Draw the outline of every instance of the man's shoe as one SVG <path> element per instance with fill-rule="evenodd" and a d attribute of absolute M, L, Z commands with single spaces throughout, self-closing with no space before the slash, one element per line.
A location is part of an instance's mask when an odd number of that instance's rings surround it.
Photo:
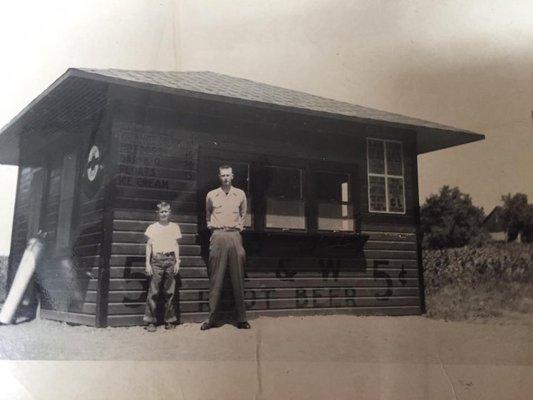
<path fill-rule="evenodd" d="M 210 329 L 213 327 L 211 323 L 207 322 L 206 322 L 202 323 L 202 324 L 200 328 L 202 331 Z"/>
<path fill-rule="evenodd" d="M 176 323 L 165 323 L 165 329 L 168 330 L 172 330 L 176 328 Z"/>
<path fill-rule="evenodd" d="M 238 322 L 236 326 L 237 326 L 238 329 L 249 329 L 251 328 L 250 324 L 246 321 L 242 322 Z"/>
<path fill-rule="evenodd" d="M 144 329 L 149 332 L 156 332 L 157 328 L 155 324 L 151 323 L 147 325 L 146 325 Z"/>

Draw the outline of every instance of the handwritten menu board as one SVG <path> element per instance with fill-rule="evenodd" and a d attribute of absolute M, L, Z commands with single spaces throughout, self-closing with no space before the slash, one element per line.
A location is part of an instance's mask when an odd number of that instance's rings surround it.
<path fill-rule="evenodd" d="M 174 189 L 171 176 L 173 169 L 184 169 L 178 165 L 193 165 L 193 144 L 191 138 L 176 137 L 163 135 L 140 133 L 124 132 L 120 134 L 119 151 L 119 159 L 117 184 L 125 186 L 162 189 Z M 176 171 L 176 179 L 186 179 L 187 176 L 183 177 Z"/>

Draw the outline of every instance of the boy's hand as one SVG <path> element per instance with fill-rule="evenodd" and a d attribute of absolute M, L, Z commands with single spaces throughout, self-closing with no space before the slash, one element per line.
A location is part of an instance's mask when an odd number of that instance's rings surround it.
<path fill-rule="evenodd" d="M 179 258 L 177 261 L 176 259 L 175 265 L 174 263 L 173 270 L 174 274 L 178 274 L 180 262 Z"/>
<path fill-rule="evenodd" d="M 151 276 L 153 275 L 153 270 L 150 264 L 148 262 L 145 267 L 145 271 L 146 275 Z"/>

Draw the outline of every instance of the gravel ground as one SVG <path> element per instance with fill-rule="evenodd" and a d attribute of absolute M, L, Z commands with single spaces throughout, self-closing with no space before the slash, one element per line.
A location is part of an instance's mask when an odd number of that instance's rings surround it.
<path fill-rule="evenodd" d="M 262 349 L 268 349 L 263 356 L 273 360 L 364 360 L 369 362 L 383 360 L 424 362 L 436 356 L 436 350 L 442 351 L 440 356 L 453 358 L 456 362 L 513 363 L 533 364 L 533 314 L 508 314 L 504 317 L 466 322 L 449 322 L 416 316 L 398 317 L 359 317 L 353 316 L 263 317 L 253 320 L 251 330 L 239 330 L 230 324 L 204 332 L 200 331 L 199 324 L 183 324 L 169 332 L 160 327 L 156 333 L 148 333 L 140 327 L 96 328 L 81 326 L 73 326 L 58 322 L 39 319 L 16 325 L 0 326 L 0 359 L 37 360 L 240 360 L 254 359 L 256 355 L 256 345 L 260 339 Z"/>
<path fill-rule="evenodd" d="M 197 324 L 184 324 L 171 331 L 160 330 L 149 334 L 140 327 L 98 329 L 37 319 L 28 323 L 0 328 L 0 375 L 0 399 L 13 400 L 58 399 L 218 399 L 368 399 L 393 400 L 460 399 L 529 400 L 533 391 L 533 314 L 507 314 L 496 319 L 461 322 L 449 322 L 421 317 L 379 317 L 327 316 L 260 318 L 252 320 L 252 330 L 238 330 L 230 325 L 202 332 Z"/>

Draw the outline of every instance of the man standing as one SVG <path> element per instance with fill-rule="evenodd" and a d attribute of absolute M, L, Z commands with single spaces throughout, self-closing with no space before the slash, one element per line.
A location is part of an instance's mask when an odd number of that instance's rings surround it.
<path fill-rule="evenodd" d="M 145 314 L 142 320 L 147 324 L 146 329 L 150 332 L 156 331 L 156 314 L 157 300 L 162 293 L 165 301 L 164 319 L 165 323 L 165 329 L 173 329 L 177 321 L 177 317 L 175 300 L 175 293 L 176 281 L 174 276 L 178 274 L 180 261 L 178 240 L 182 237 L 179 226 L 175 223 L 169 221 L 171 212 L 170 204 L 166 202 L 162 202 L 157 205 L 159 221 L 152 224 L 146 229 L 145 234 L 147 238 L 146 250 L 145 254 L 146 258 L 145 267 L 146 274 L 151 278 L 147 297 Z"/>
<path fill-rule="evenodd" d="M 220 187 L 209 192 L 206 197 L 206 214 L 207 226 L 212 232 L 209 249 L 210 297 L 210 311 L 208 321 L 202 324 L 201 330 L 210 329 L 213 325 L 215 315 L 218 309 L 221 298 L 224 279 L 226 268 L 229 268 L 237 316 L 237 328 L 249 330 L 250 326 L 246 319 L 246 313 L 244 299 L 244 273 L 245 251 L 242 244 L 242 238 L 240 233 L 243 229 L 247 206 L 245 192 L 232 186 L 233 174 L 231 166 L 221 165 L 219 171 Z"/>

